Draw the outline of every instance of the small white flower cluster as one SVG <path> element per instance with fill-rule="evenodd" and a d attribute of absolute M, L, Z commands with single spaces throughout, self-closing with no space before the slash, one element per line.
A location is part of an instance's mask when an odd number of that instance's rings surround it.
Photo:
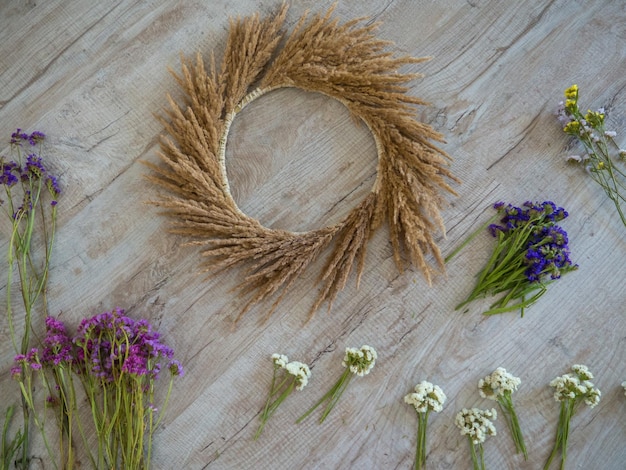
<path fill-rule="evenodd" d="M 404 401 L 409 405 L 413 405 L 418 413 L 422 413 L 431 410 L 439 413 L 443 408 L 443 405 L 446 400 L 446 396 L 440 387 L 427 381 L 421 381 L 415 388 L 415 392 L 408 394 L 404 397 Z"/>
<path fill-rule="evenodd" d="M 285 368 L 288 362 L 288 357 L 284 355 L 276 353 L 272 355 L 272 359 L 275 365 L 280 368 Z"/>
<path fill-rule="evenodd" d="M 377 353 L 371 346 L 363 345 L 360 349 L 354 348 L 346 348 L 344 358 L 342 363 L 343 367 L 349 368 L 351 372 L 359 376 L 363 376 L 368 374 L 374 366 L 377 358 Z"/>
<path fill-rule="evenodd" d="M 470 437 L 473 444 L 482 444 L 488 435 L 492 436 L 496 436 L 496 428 L 490 419 L 497 420 L 497 413 L 495 409 L 485 410 L 474 408 L 469 409 L 463 408 L 456 416 L 455 423 L 459 428 L 462 435 L 466 435 Z"/>
<path fill-rule="evenodd" d="M 296 361 L 289 362 L 288 358 L 287 356 L 274 353 L 272 357 L 275 367 L 285 369 L 287 373 L 294 376 L 296 381 L 296 390 L 301 390 L 306 386 L 311 375 L 310 368 L 306 364 Z"/>
<path fill-rule="evenodd" d="M 592 408 L 598 404 L 600 400 L 601 394 L 600 390 L 590 381 L 594 377 L 585 365 L 573 365 L 571 369 L 574 373 L 568 373 L 556 378 L 550 382 L 550 386 L 555 388 L 554 396 L 555 400 L 559 402 L 570 399 L 583 399 L 585 403 Z"/>
<path fill-rule="evenodd" d="M 302 390 L 308 383 L 308 379 L 310 378 L 311 374 L 309 367 L 305 364 L 297 361 L 293 361 L 288 363 L 286 367 L 287 372 L 295 377 L 297 383 L 296 390 Z"/>
<path fill-rule="evenodd" d="M 578 155 L 572 154 L 574 155 L 569 155 L 566 157 L 566 161 L 570 162 L 571 161 L 575 162 L 580 163 L 584 161 L 589 160 L 589 156 L 587 155 Z"/>
<path fill-rule="evenodd" d="M 624 393 L 626 397 L 626 381 L 625 381 L 624 382 L 623 381 L 621 385 L 624 389 Z"/>
<path fill-rule="evenodd" d="M 507 392 L 513 393 L 521 383 L 520 379 L 507 372 L 505 368 L 499 367 L 491 374 L 482 379 L 480 379 L 478 384 L 479 392 L 482 398 L 487 398 L 492 400 L 496 400 Z"/>

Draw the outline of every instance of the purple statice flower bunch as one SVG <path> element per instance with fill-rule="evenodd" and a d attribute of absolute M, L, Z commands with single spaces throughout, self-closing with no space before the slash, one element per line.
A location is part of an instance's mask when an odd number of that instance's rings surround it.
<path fill-rule="evenodd" d="M 605 123 L 606 110 L 602 108 L 592 111 L 583 112 L 579 106 L 579 87 L 575 84 L 565 90 L 565 101 L 560 102 L 557 111 L 557 116 L 564 132 L 572 137 L 582 145 L 583 151 L 580 155 L 574 154 L 567 155 L 567 160 L 581 165 L 596 183 L 600 185 L 607 196 L 614 204 L 622 223 L 626 226 L 626 215 L 622 206 L 626 201 L 626 170 L 624 166 L 626 158 L 626 149 L 620 147 L 616 142 L 617 132 L 607 129 Z"/>
<path fill-rule="evenodd" d="M 51 366 L 57 366 L 62 363 L 72 365 L 74 361 L 74 349 L 72 340 L 68 334 L 65 325 L 59 320 L 49 315 L 45 320 L 46 330 L 46 335 L 43 340 L 43 345 L 42 360 L 43 364 Z"/>
<path fill-rule="evenodd" d="M 57 199 L 62 194 L 58 179 L 46 167 L 40 154 L 45 135 L 37 130 L 29 134 L 18 129 L 11 136 L 10 141 L 13 159 L 0 156 L 0 184 L 4 189 L 6 200 L 0 199 L 0 204 L 10 222 L 11 230 L 7 256 L 8 262 L 8 280 L 10 286 L 15 263 L 21 267 L 20 284 L 26 319 L 21 345 L 18 347 L 16 333 L 13 328 L 13 312 L 10 292 L 7 290 L 7 314 L 12 341 L 16 351 L 25 355 L 28 348 L 31 328 L 30 319 L 32 310 L 46 288 L 49 263 L 56 226 Z M 31 253 L 32 241 L 38 233 L 45 246 L 45 255 L 41 263 L 35 263 L 36 257 Z"/>
<path fill-rule="evenodd" d="M 42 132 L 36 131 L 30 134 L 22 131 L 19 127 L 13 134 L 12 132 L 10 143 L 17 146 L 22 146 L 22 144 L 26 142 L 33 146 L 37 145 L 44 140 L 45 136 Z"/>
<path fill-rule="evenodd" d="M 495 203 L 494 207 L 502 216 L 499 224 L 490 224 L 488 228 L 493 237 L 497 238 L 499 232 L 505 236 L 516 236 L 513 232 L 518 231 L 527 237 L 525 244 L 525 262 L 527 266 L 524 273 L 529 282 L 539 282 L 549 274 L 552 280 L 560 278 L 563 271 L 569 270 L 574 266 L 570 258 L 570 253 L 568 245 L 568 236 L 565 230 L 555 223 L 568 217 L 568 213 L 563 207 L 557 207 L 552 201 L 545 201 L 540 204 L 526 201 L 521 208 L 502 202 Z"/>
<path fill-rule="evenodd" d="M 568 272 L 579 268 L 570 258 L 568 234 L 557 223 L 568 217 L 568 212 L 551 201 L 537 202 L 527 201 L 520 207 L 498 201 L 493 207 L 498 213 L 487 227 L 490 234 L 497 239 L 496 246 L 488 262 L 479 275 L 476 285 L 467 299 L 455 308 L 459 309 L 476 299 L 491 296 L 500 296 L 484 313 L 488 315 L 520 309 L 523 317 L 525 308 L 537 301 L 539 297 L 545 293 L 547 285 Z"/>
<path fill-rule="evenodd" d="M 23 469 L 28 464 L 30 411 L 33 407 L 27 401 L 27 397 L 32 397 L 33 389 L 23 389 L 31 386 L 30 376 L 34 368 L 42 364 L 27 358 L 31 351 L 30 338 L 32 327 L 32 317 L 39 308 L 44 315 L 47 310 L 45 296 L 48 278 L 48 273 L 56 228 L 57 204 L 61 191 L 58 179 L 48 169 L 41 156 L 42 145 L 46 136 L 40 131 L 29 133 L 18 129 L 11 135 L 10 144 L 11 156 L 0 155 L 0 193 L 0 210 L 8 220 L 8 224 L 0 224 L 9 229 L 6 257 L 7 263 L 7 286 L 12 286 L 16 266 L 19 274 L 21 307 L 17 308 L 13 304 L 11 287 L 6 289 L 6 314 L 10 338 L 15 352 L 25 358 L 17 362 L 21 369 L 18 375 L 25 379 L 21 384 L 22 391 L 22 406 L 24 419 L 21 435 L 21 454 L 18 459 Z M 23 312 L 23 320 L 16 322 L 16 311 Z M 42 244 L 41 254 L 36 253 L 34 248 Z M 17 332 L 16 325 L 23 325 L 23 329 Z M 43 353 L 37 357 L 44 361 Z"/>
<path fill-rule="evenodd" d="M 185 374 L 181 365 L 173 356 L 175 351 L 161 341 L 161 337 L 146 320 L 134 320 L 126 315 L 123 309 L 118 308 L 81 321 L 74 342 L 76 349 L 76 368 L 91 406 L 94 427 L 98 436 L 97 468 L 114 468 L 137 469 L 149 468 L 151 455 L 153 433 L 163 415 L 170 397 L 174 378 Z M 166 367 L 170 373 L 169 387 L 162 406 L 157 406 L 155 396 L 155 382 L 159 377 L 162 367 Z"/>
<path fill-rule="evenodd" d="M 83 373 L 91 374 L 107 382 L 114 382 L 123 374 L 154 379 L 158 379 L 161 368 L 161 360 L 166 361 L 168 369 L 178 364 L 173 358 L 174 351 L 160 341 L 160 334 L 153 330 L 152 326 L 145 320 L 136 321 L 125 315 L 124 310 L 118 308 L 110 312 L 105 312 L 84 320 L 79 325 L 77 335 L 73 340 L 77 347 L 77 362 L 82 369 Z"/>
<path fill-rule="evenodd" d="M 174 357 L 174 350 L 163 342 L 160 335 L 146 319 L 135 320 L 126 315 L 123 309 L 116 309 L 81 320 L 75 336 L 70 336 L 63 322 L 51 316 L 46 318 L 46 334 L 41 343 L 41 347 L 16 356 L 12 374 L 20 384 L 23 395 L 34 416 L 38 416 L 32 391 L 34 374 L 39 373 L 48 394 L 46 406 L 55 408 L 61 433 L 60 446 L 61 468 L 72 468 L 75 458 L 73 451 L 77 444 L 71 440 L 79 434 L 72 431 L 77 419 L 76 385 L 80 384 L 91 408 L 93 431 L 98 437 L 97 454 L 92 453 L 87 442 L 83 442 L 94 468 L 114 468 L 141 469 L 149 467 L 153 431 L 160 421 L 167 406 L 175 377 L 184 375 L 184 368 Z M 158 407 L 155 384 L 163 368 L 169 371 L 170 382 L 163 404 Z M 85 436 L 83 423 L 79 423 L 80 436 Z"/>
<path fill-rule="evenodd" d="M 51 205 L 56 205 L 61 189 L 57 177 L 50 173 L 44 164 L 42 157 L 38 153 L 41 149 L 41 145 L 45 139 L 45 135 L 38 131 L 28 134 L 19 129 L 11 135 L 11 147 L 17 155 L 16 160 L 10 160 L 4 157 L 0 157 L 0 185 L 4 185 L 8 194 L 13 186 L 17 186 L 21 181 L 23 192 L 23 202 L 18 210 L 13 211 L 13 218 L 17 218 L 21 212 L 28 213 L 33 207 L 33 186 L 37 189 L 46 188 L 52 198 Z M 25 147 L 28 151 L 24 152 Z"/>

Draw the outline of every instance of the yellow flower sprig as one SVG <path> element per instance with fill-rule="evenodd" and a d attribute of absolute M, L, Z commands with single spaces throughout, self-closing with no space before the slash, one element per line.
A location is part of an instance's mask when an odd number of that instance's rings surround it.
<path fill-rule="evenodd" d="M 605 128 L 605 111 L 601 108 L 595 111 L 587 110 L 584 114 L 579 107 L 579 87 L 575 84 L 566 89 L 564 93 L 566 100 L 560 104 L 558 113 L 559 119 L 564 124 L 563 131 L 567 134 L 573 136 L 583 145 L 585 151 L 584 155 L 570 155 L 566 159 L 582 164 L 591 176 L 593 180 L 601 186 L 608 197 L 612 200 L 623 223 L 626 227 L 626 218 L 622 204 L 626 202 L 626 171 L 623 166 L 626 155 L 626 150 L 620 148 L 615 141 L 616 132 Z"/>

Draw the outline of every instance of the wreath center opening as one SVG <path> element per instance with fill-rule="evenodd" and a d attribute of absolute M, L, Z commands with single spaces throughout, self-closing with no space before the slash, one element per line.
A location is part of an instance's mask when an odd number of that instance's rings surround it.
<path fill-rule="evenodd" d="M 304 232 L 338 223 L 370 192 L 376 179 L 377 153 L 374 138 L 365 124 L 354 119 L 342 103 L 325 95 L 296 88 L 283 88 L 274 90 L 255 99 L 236 115 L 229 130 L 225 156 L 226 173 L 233 198 L 242 212 L 256 219 L 265 227 L 296 232 Z"/>

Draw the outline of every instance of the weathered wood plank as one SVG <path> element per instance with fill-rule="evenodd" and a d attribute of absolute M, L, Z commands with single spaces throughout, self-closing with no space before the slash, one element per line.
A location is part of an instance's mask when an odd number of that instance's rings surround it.
<path fill-rule="evenodd" d="M 241 272 L 227 272 L 208 280 L 197 273 L 198 249 L 181 246 L 184 240 L 166 232 L 168 221 L 143 202 L 156 196 L 140 160 L 157 161 L 159 125 L 152 115 L 164 109 L 166 93 L 180 96 L 166 68 L 179 69 L 179 54 L 222 53 L 230 16 L 270 13 L 279 1 L 149 2 L 75 2 L 4 2 L 0 7 L 0 136 L 7 138 L 16 126 L 49 134 L 45 149 L 66 190 L 59 204 L 60 222 L 50 278 L 49 309 L 70 324 L 117 305 L 154 322 L 188 369 L 155 440 L 154 468 L 364 468 L 381 469 L 412 467 L 417 418 L 401 398 L 422 378 L 438 383 L 449 397 L 443 412 L 430 420 L 428 467 L 444 469 L 470 468 L 469 448 L 454 426 L 454 414 L 464 406 L 490 406 L 479 398 L 475 383 L 500 365 L 521 377 L 523 384 L 515 397 L 531 456 L 528 463 L 515 456 L 503 420 L 497 421 L 498 436 L 486 442 L 488 468 L 539 469 L 549 452 L 559 411 L 547 383 L 576 362 L 589 365 L 603 394 L 601 404 L 574 417 L 569 459 L 582 468 L 623 469 L 626 458 L 623 392 L 619 385 L 626 377 L 626 325 L 623 264 L 626 257 L 625 231 L 602 192 L 577 168 L 566 165 L 563 156 L 574 151 L 552 115 L 564 88 L 575 82 L 581 86 L 581 102 L 608 108 L 608 120 L 623 144 L 626 125 L 626 11 L 620 2 L 514 2 L 339 1 L 335 15 L 344 20 L 365 16 L 381 21 L 379 36 L 394 41 L 399 52 L 434 59 L 410 70 L 423 73 L 410 92 L 433 103 L 417 114 L 448 137 L 444 149 L 455 158 L 451 170 L 463 180 L 444 215 L 448 234 L 440 243 L 446 254 L 491 215 L 489 205 L 498 200 L 551 199 L 571 211 L 565 223 L 580 270 L 563 278 L 521 319 L 514 315 L 483 318 L 478 303 L 463 314 L 452 309 L 468 293 L 490 247 L 490 240 L 478 238 L 449 264 L 447 274 L 430 287 L 414 268 L 398 274 L 384 229 L 371 242 L 359 291 L 352 278 L 330 313 L 320 312 L 306 324 L 307 312 L 315 298 L 315 270 L 309 271 L 266 324 L 264 306 L 255 307 L 233 331 L 232 322 L 244 302 L 232 294 Z M 227 150 L 228 173 L 238 205 L 266 225 L 300 231 L 339 221 L 369 190 L 375 178 L 375 147 L 367 129 L 352 121 L 342 105 L 322 96 L 291 89 L 272 92 L 250 105 L 233 123 Z M 327 422 L 319 426 L 313 417 L 298 426 L 293 421 L 330 387 L 341 371 L 343 348 L 367 343 L 379 350 L 379 364 L 369 376 L 354 381 Z M 284 402 L 257 443 L 252 439 L 269 384 L 273 351 L 313 365 L 311 385 Z M 17 389 L 9 374 L 13 354 L 4 315 L 0 319 L 0 393 L 2 404 L 17 401 Z M 293 1 L 286 22 L 291 27 L 307 8 L 323 12 L 332 2 Z M 7 224 L 0 221 L 0 250 L 7 248 Z M 0 273 L 0 299 L 6 294 L 6 273 Z"/>

